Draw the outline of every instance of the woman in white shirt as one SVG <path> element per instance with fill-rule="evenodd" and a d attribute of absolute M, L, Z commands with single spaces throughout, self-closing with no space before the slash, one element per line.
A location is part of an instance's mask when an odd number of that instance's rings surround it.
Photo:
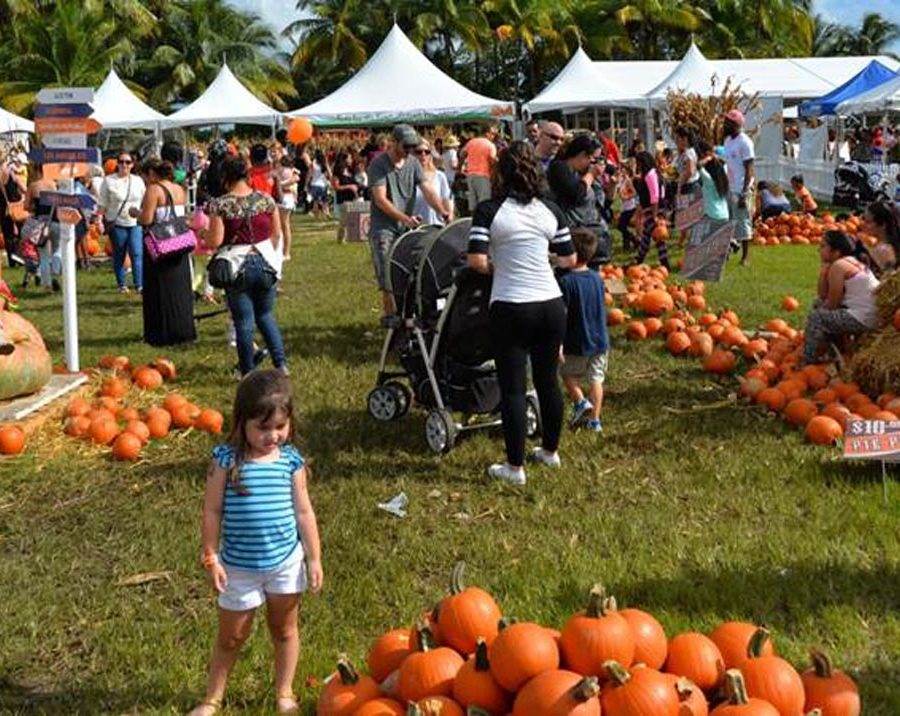
<path fill-rule="evenodd" d="M 131 259 L 133 286 L 139 293 L 143 288 L 143 246 L 142 242 L 143 232 L 138 222 L 146 188 L 145 184 L 141 177 L 133 173 L 134 162 L 130 153 L 122 151 L 118 156 L 116 173 L 107 176 L 101 185 L 99 203 L 104 212 L 106 225 L 113 247 L 113 266 L 118 289 L 122 293 L 127 293 L 128 289 L 125 284 L 126 274 L 124 264 L 126 255 Z"/>
<path fill-rule="evenodd" d="M 431 148 L 427 140 L 422 140 L 414 150 L 416 157 L 422 166 L 424 175 L 424 182 L 431 184 L 441 201 L 444 214 L 448 215 L 447 223 L 453 220 L 454 212 L 453 198 L 448 179 L 445 173 L 436 169 Z M 413 214 L 419 217 L 423 224 L 443 225 L 444 221 L 440 213 L 430 206 L 423 194 L 420 184 L 416 189 L 416 196 Z"/>

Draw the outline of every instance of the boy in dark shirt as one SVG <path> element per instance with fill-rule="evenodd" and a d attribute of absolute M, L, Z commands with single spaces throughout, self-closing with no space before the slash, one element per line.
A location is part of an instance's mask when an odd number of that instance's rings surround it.
<path fill-rule="evenodd" d="M 588 264 L 596 251 L 598 242 L 595 234 L 588 229 L 576 228 L 571 233 L 577 256 L 577 266 L 559 281 L 567 309 L 567 332 L 562 348 L 562 363 L 560 371 L 566 390 L 573 403 L 573 412 L 570 427 L 575 428 L 584 425 L 589 431 L 602 432 L 600 417 L 603 397 L 603 386 L 608 364 L 609 339 L 606 325 L 605 292 L 603 281 L 598 272 L 589 270 Z M 587 398 L 582 387 L 583 380 L 588 384 Z"/>

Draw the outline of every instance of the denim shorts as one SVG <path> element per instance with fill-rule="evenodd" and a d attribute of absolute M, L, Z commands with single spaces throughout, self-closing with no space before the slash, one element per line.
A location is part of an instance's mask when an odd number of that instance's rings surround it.
<path fill-rule="evenodd" d="M 390 250 L 398 235 L 395 231 L 388 229 L 379 229 L 372 232 L 369 237 L 372 259 L 375 275 L 378 285 L 381 290 L 387 290 L 387 258 Z"/>

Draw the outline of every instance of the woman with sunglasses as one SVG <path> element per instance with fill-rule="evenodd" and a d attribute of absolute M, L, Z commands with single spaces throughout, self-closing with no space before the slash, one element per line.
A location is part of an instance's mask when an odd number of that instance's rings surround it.
<path fill-rule="evenodd" d="M 134 161 L 130 153 L 123 151 L 118 154 L 116 172 L 105 177 L 100 189 L 100 206 L 103 210 L 113 248 L 113 266 L 119 293 L 127 293 L 125 268 L 124 264 L 126 255 L 130 258 L 132 270 L 132 279 L 135 290 L 141 292 L 143 287 L 142 274 L 143 261 L 142 228 L 138 223 L 146 187 L 141 177 L 133 172 Z"/>
<path fill-rule="evenodd" d="M 422 168 L 424 176 L 423 184 L 429 184 L 433 189 L 440 199 L 443 211 L 438 213 L 427 201 L 422 191 L 421 185 L 417 186 L 413 214 L 421 218 L 423 224 L 443 225 L 445 223 L 442 213 L 447 217 L 447 223 L 453 220 L 454 204 L 449 180 L 444 172 L 436 168 L 430 144 L 427 140 L 422 139 L 413 151 Z"/>
<path fill-rule="evenodd" d="M 598 248 L 591 263 L 592 268 L 609 259 L 610 243 L 608 230 L 599 212 L 603 200 L 598 198 L 595 187 L 604 170 L 602 143 L 591 134 L 581 133 L 572 138 L 560 151 L 547 169 L 547 179 L 551 197 L 566 217 L 570 228 L 586 227 L 598 237 Z"/>

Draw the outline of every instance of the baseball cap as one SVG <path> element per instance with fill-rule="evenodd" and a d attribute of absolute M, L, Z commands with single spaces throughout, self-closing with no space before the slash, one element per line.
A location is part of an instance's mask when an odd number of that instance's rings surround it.
<path fill-rule="evenodd" d="M 739 126 L 743 126 L 744 122 L 744 115 L 740 110 L 735 108 L 730 110 L 724 114 L 725 118 L 733 122 Z"/>
<path fill-rule="evenodd" d="M 404 147 L 413 147 L 419 144 L 420 138 L 417 132 L 409 124 L 399 124 L 394 126 L 392 133 L 393 139 Z"/>

